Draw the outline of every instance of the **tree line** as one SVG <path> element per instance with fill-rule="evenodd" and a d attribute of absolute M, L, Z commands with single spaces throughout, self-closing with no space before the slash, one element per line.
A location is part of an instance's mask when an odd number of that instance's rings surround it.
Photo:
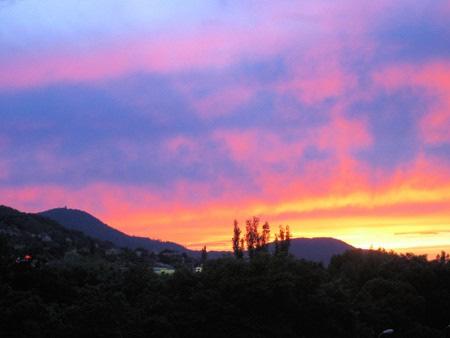
<path fill-rule="evenodd" d="M 149 261 L 132 254 L 120 260 L 106 260 L 95 251 L 86 254 L 83 260 L 74 260 L 66 254 L 55 264 L 43 264 L 34 267 L 27 263 L 17 263 L 13 239 L 0 236 L 0 337 L 227 337 L 374 338 L 387 329 L 395 330 L 391 338 L 445 338 L 445 327 L 450 324 L 450 259 L 445 252 L 433 260 L 427 260 L 425 256 L 400 255 L 382 250 L 351 250 L 333 257 L 328 266 L 294 258 L 289 253 L 290 231 L 288 226 L 279 227 L 271 239 L 269 224 L 252 217 L 245 222 L 245 230 L 241 230 L 237 221 L 233 225 L 232 245 L 234 256 L 204 260 L 202 272 L 196 272 L 182 260 L 175 273 L 169 276 L 155 274 Z M 268 245 L 272 238 L 273 247 Z"/>
<path fill-rule="evenodd" d="M 242 233 L 237 220 L 234 220 L 233 228 L 232 249 L 235 258 L 242 259 L 246 250 L 249 259 L 253 259 L 257 255 L 261 253 L 269 253 L 269 247 L 271 236 L 271 232 L 269 223 L 265 222 L 260 229 L 260 217 L 254 217 L 246 220 L 245 234 Z M 276 256 L 287 256 L 289 252 L 290 241 L 291 237 L 289 225 L 284 226 L 280 224 L 278 232 L 275 234 L 274 245 L 274 250 L 273 254 Z"/>

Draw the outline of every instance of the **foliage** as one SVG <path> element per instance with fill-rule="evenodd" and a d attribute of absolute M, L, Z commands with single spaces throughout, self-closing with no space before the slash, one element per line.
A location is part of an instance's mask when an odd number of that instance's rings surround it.
<path fill-rule="evenodd" d="M 262 232 L 253 233 L 255 241 L 251 258 L 239 256 L 204 260 L 202 273 L 195 273 L 187 258 L 170 252 L 159 253 L 162 258 L 178 264 L 175 274 L 170 276 L 154 274 L 151 268 L 155 258 L 149 252 L 122 251 L 111 258 L 94 240 L 93 250 L 82 251 L 89 239 L 74 234 L 63 234 L 72 238 L 70 243 L 82 242 L 75 253 L 77 244 L 70 244 L 68 249 L 61 247 L 52 254 L 45 248 L 53 246 L 48 242 L 28 242 L 32 246 L 19 249 L 15 248 L 17 237 L 0 235 L 0 337 L 315 337 L 351 337 L 372 338 L 388 327 L 395 330 L 393 337 L 443 337 L 443 329 L 450 323 L 450 264 L 445 253 L 431 262 L 422 256 L 400 255 L 379 250 L 352 250 L 333 258 L 329 266 L 296 259 L 289 255 L 285 239 L 290 237 L 288 228 L 282 227 L 283 235 L 278 231 L 279 245 L 277 253 L 264 251 Z M 39 250 L 47 260 L 37 265 L 15 263 L 18 252 L 35 250 Z M 249 232 L 258 228 L 255 219 L 250 219 Z M 55 233 L 63 230 L 49 227 L 45 230 L 57 237 Z M 21 222 L 8 220 L 8 224 L 18 228 Z M 242 239 L 237 235 L 239 247 Z"/>
<path fill-rule="evenodd" d="M 257 255 L 262 253 L 267 254 L 269 253 L 270 236 L 270 226 L 268 222 L 265 222 L 262 227 L 261 232 L 259 229 L 260 220 L 258 217 L 254 217 L 246 220 L 246 232 L 244 237 L 240 239 L 241 231 L 238 223 L 235 219 L 233 227 L 232 249 L 235 257 L 240 259 L 244 257 L 244 251 L 247 250 L 248 259 L 252 259 Z M 279 233 L 275 235 L 275 239 L 274 256 L 287 256 L 289 253 L 290 241 L 291 237 L 289 227 L 280 225 L 279 229 Z"/>

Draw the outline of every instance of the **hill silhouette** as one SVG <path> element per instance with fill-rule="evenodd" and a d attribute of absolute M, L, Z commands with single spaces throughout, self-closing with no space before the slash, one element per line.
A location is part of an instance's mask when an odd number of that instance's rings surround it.
<path fill-rule="evenodd" d="M 180 244 L 142 237 L 128 235 L 104 223 L 92 215 L 82 210 L 63 208 L 57 208 L 38 213 L 40 215 L 51 219 L 57 222 L 66 228 L 83 232 L 87 236 L 105 241 L 108 241 L 120 247 L 124 247 L 132 249 L 141 248 L 155 252 L 159 252 L 165 250 L 170 250 L 182 252 L 189 252 L 189 250 Z"/>
<path fill-rule="evenodd" d="M 325 264 L 328 264 L 333 256 L 341 254 L 348 250 L 354 249 L 354 247 L 340 240 L 333 238 L 295 238 L 291 239 L 290 248 L 290 252 L 294 257 L 316 262 L 321 262 Z M 273 242 L 268 246 L 273 248 Z"/>
<path fill-rule="evenodd" d="M 39 213 L 39 215 L 47 217 L 55 221 L 69 229 L 80 231 L 86 235 L 104 241 L 108 241 L 120 247 L 124 247 L 132 249 L 143 248 L 150 251 L 158 252 L 165 250 L 171 250 L 180 252 L 184 252 L 196 257 L 200 255 L 199 251 L 190 250 L 179 244 L 172 242 L 165 242 L 149 238 L 132 236 L 126 234 L 104 223 L 94 216 L 82 210 L 63 208 L 57 208 Z M 297 258 L 328 264 L 332 256 L 340 254 L 354 247 L 342 241 L 332 238 L 293 238 L 291 241 L 290 253 Z M 210 251 L 207 255 L 211 258 L 218 258 L 231 253 L 228 251 Z"/>
<path fill-rule="evenodd" d="M 41 215 L 31 214 L 0 206 L 0 331 L 3 337 L 250 337 L 286 337 L 323 338 L 376 337 L 387 328 L 395 328 L 395 337 L 443 338 L 450 311 L 450 255 L 443 253 L 436 260 L 428 261 L 425 256 L 397 255 L 393 252 L 354 249 L 333 257 L 327 265 L 297 259 L 292 255 L 259 251 L 251 257 L 237 258 L 232 256 L 203 260 L 200 272 L 196 268 L 200 262 L 184 254 L 180 255 L 117 248 L 114 244 L 89 237 L 79 231 L 68 229 Z M 292 239 L 292 251 L 304 255 L 319 244 L 338 250 L 345 248 L 346 244 L 330 238 L 313 239 Z M 176 271 L 172 274 L 158 274 L 153 268 L 161 263 L 173 265 Z M 305 251 L 300 253 L 296 247 L 303 247 Z"/>
<path fill-rule="evenodd" d="M 111 243 L 92 238 L 86 235 L 82 232 L 66 228 L 59 224 L 55 221 L 40 215 L 21 212 L 17 210 L 4 206 L 0 206 L 0 235 L 10 239 L 17 254 L 31 254 L 36 255 L 48 261 L 62 258 L 68 253 L 74 253 L 92 257 L 97 254 L 102 255 L 115 246 Z"/>

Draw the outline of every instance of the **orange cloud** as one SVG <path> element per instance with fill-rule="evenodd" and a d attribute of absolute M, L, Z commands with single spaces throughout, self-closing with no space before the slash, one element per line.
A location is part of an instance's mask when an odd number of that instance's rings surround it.
<path fill-rule="evenodd" d="M 228 240 L 233 219 L 243 220 L 252 215 L 262 216 L 274 226 L 279 223 L 290 224 L 295 236 L 333 236 L 360 247 L 381 246 L 391 249 L 408 248 L 422 246 L 446 246 L 450 238 L 444 231 L 450 227 L 450 187 L 447 168 L 437 166 L 422 157 L 408 170 L 400 170 L 384 182 L 373 185 L 364 173 L 358 173 L 358 166 L 350 166 L 347 173 L 331 169 L 325 178 L 312 167 L 300 177 L 283 178 L 266 174 L 260 177 L 259 184 L 265 185 L 259 193 L 223 179 L 216 185 L 223 188 L 219 195 L 210 184 L 199 184 L 181 181 L 163 193 L 149 187 L 105 184 L 95 184 L 79 188 L 64 188 L 53 186 L 38 186 L 23 188 L 0 188 L 1 199 L 18 208 L 33 211 L 64 205 L 84 209 L 123 231 L 132 234 L 176 241 L 194 248 L 200 247 L 202 243 L 210 243 L 210 249 L 228 249 Z M 426 236 L 411 236 L 405 232 L 422 232 L 431 230 L 444 233 Z M 348 175 L 348 179 L 342 186 L 342 175 Z"/>

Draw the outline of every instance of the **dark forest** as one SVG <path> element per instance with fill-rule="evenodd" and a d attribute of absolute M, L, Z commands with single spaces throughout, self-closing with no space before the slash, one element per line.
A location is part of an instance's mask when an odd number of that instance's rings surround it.
<path fill-rule="evenodd" d="M 445 253 L 433 260 L 427 260 L 425 256 L 401 255 L 381 250 L 350 250 L 341 255 L 334 256 L 328 266 L 294 258 L 289 252 L 289 228 L 281 227 L 275 238 L 275 250 L 267 250 L 270 227 L 267 223 L 258 231 L 258 220 L 254 218 L 247 221 L 245 235 L 235 222 L 232 242 L 235 255 L 216 259 L 208 259 L 206 248 L 199 258 L 125 249 L 113 255 L 107 244 L 63 228 L 54 222 L 39 216 L 23 214 L 8 209 L 2 216 L 3 229 L 14 229 L 16 237 L 3 234 L 0 239 L 0 331 L 3 337 L 377 337 L 386 329 L 395 330 L 391 337 L 445 337 L 445 329 L 450 320 L 450 260 Z M 174 274 L 155 274 L 152 267 L 160 261 L 171 264 L 177 268 Z M 43 240 L 33 242 L 33 231 L 42 231 L 43 226 L 53 239 L 51 243 Z M 57 238 L 65 238 L 65 245 L 58 245 Z"/>

